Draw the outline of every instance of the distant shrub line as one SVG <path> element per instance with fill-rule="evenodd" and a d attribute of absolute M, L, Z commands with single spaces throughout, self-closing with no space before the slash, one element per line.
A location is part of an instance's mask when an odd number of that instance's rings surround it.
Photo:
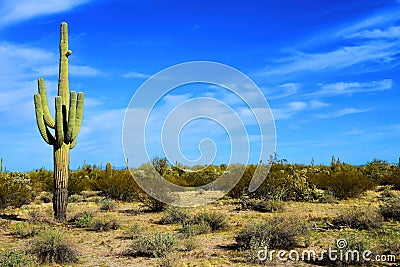
<path fill-rule="evenodd" d="M 292 201 L 306 201 L 318 199 L 322 202 L 331 202 L 337 199 L 354 198 L 378 185 L 389 185 L 395 190 L 400 190 L 400 167 L 380 160 L 374 160 L 363 166 L 356 166 L 335 161 L 329 166 L 310 166 L 294 164 L 273 163 L 267 176 L 262 184 L 255 192 L 249 193 L 247 197 L 269 200 Z M 80 200 L 79 194 L 84 191 L 98 191 L 109 199 L 127 201 L 140 200 L 150 209 L 156 211 L 164 210 L 166 205 L 151 197 L 140 188 L 128 170 L 104 170 L 99 166 L 85 165 L 70 174 L 69 185 L 70 202 L 75 202 Z M 37 196 L 36 201 L 50 202 L 52 195 L 41 192 L 52 192 L 54 180 L 52 172 L 44 169 L 40 169 L 28 173 L 14 172 L 0 173 L 0 210 L 9 207 L 19 207 L 25 204 L 29 204 Z M 196 172 L 186 172 L 174 166 L 169 165 L 165 159 L 155 158 L 152 162 L 156 169 L 164 178 L 177 185 L 193 187 L 207 184 L 216 179 L 227 169 L 226 165 L 202 167 L 196 166 L 192 168 Z M 232 190 L 228 194 L 231 198 L 242 198 L 249 185 L 257 165 L 247 165 L 245 169 L 243 176 Z M 135 177 L 145 177 L 151 173 L 148 169 L 153 168 L 149 163 L 131 170 Z M 104 203 L 104 209 L 112 208 L 113 202 Z M 321 195 L 318 189 L 328 192 Z M 175 196 L 171 195 L 167 197 L 173 198 Z M 231 169 L 235 172 L 235 166 Z"/>

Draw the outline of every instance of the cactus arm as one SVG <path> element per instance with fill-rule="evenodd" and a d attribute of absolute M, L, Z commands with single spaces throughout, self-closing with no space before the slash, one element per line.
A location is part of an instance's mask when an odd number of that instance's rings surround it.
<path fill-rule="evenodd" d="M 63 112 L 62 97 L 58 96 L 57 95 L 55 99 L 56 115 L 55 129 L 56 137 L 56 143 L 58 147 L 61 147 L 64 141 L 64 127 Z"/>
<path fill-rule="evenodd" d="M 76 117 L 77 101 L 77 99 L 76 92 L 72 91 L 71 93 L 70 91 L 70 100 L 69 111 L 67 129 L 65 139 L 65 143 L 67 144 L 72 142 L 74 138 L 74 133 Z"/>
<path fill-rule="evenodd" d="M 70 145 L 70 149 L 72 149 L 76 146 L 77 142 L 77 139 L 73 139 L 72 143 Z"/>
<path fill-rule="evenodd" d="M 41 97 L 44 120 L 47 126 L 54 129 L 55 125 L 55 122 L 51 115 L 49 111 L 48 104 L 47 95 L 46 91 L 45 82 L 43 78 L 39 78 L 38 81 L 38 91 Z"/>
<path fill-rule="evenodd" d="M 79 92 L 77 98 L 77 103 L 76 114 L 74 132 L 73 139 L 76 139 L 80 131 L 83 116 L 84 98 L 84 94 L 81 92 Z"/>
<path fill-rule="evenodd" d="M 39 130 L 40 133 L 43 139 L 47 144 L 54 145 L 55 143 L 55 139 L 51 134 L 46 126 L 44 118 L 44 114 L 42 104 L 41 95 L 39 94 L 35 94 L 34 96 L 34 100 L 36 115 L 36 119 Z"/>

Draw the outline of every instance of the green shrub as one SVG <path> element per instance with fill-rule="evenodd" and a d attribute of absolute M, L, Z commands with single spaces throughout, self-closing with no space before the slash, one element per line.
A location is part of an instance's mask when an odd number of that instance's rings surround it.
<path fill-rule="evenodd" d="M 294 218 L 282 217 L 275 217 L 265 222 L 253 223 L 242 228 L 236 236 L 235 238 L 238 248 L 245 249 L 263 248 L 264 246 L 268 246 L 268 248 L 291 249 L 298 246 L 298 240 L 300 236 L 305 234 L 307 230 L 304 223 Z"/>
<path fill-rule="evenodd" d="M 167 255 L 157 258 L 157 266 L 160 267 L 176 267 L 177 265 L 178 256 L 172 253 L 165 254 Z"/>
<path fill-rule="evenodd" d="M 226 220 L 226 217 L 222 214 L 217 212 L 213 212 L 201 211 L 193 216 L 192 218 L 187 219 L 183 221 L 182 227 L 179 231 L 187 237 L 213 232 L 220 230 L 226 230 L 229 226 Z"/>
<path fill-rule="evenodd" d="M 109 216 L 100 216 L 94 220 L 92 224 L 92 228 L 94 231 L 101 232 L 112 230 L 117 230 L 120 226 L 119 222 L 116 219 Z"/>
<path fill-rule="evenodd" d="M 384 204 L 380 207 L 380 212 L 385 219 L 385 220 L 392 219 L 398 221 L 400 221 L 400 199 L 394 199 Z"/>
<path fill-rule="evenodd" d="M 143 183 L 143 184 L 147 184 L 147 188 L 155 190 L 151 192 L 145 192 L 142 188 L 137 185 L 137 189 L 135 193 L 135 198 L 144 204 L 144 205 L 152 211 L 157 212 L 164 211 L 168 206 L 168 204 L 158 199 L 163 199 L 167 202 L 172 203 L 177 197 L 177 195 L 170 192 L 167 188 L 163 188 L 159 186 L 152 186 L 159 183 L 160 177 L 151 164 L 142 164 L 138 170 L 132 170 L 134 177 Z"/>
<path fill-rule="evenodd" d="M 199 223 L 195 223 L 188 221 L 187 221 L 183 223 L 182 227 L 179 231 L 186 237 L 195 236 L 201 234 L 211 233 L 211 228 L 208 223 L 204 222 Z"/>
<path fill-rule="evenodd" d="M 73 203 L 80 202 L 84 199 L 83 198 L 81 195 L 75 194 L 71 194 L 73 195 L 70 195 L 68 199 L 69 203 Z"/>
<path fill-rule="evenodd" d="M 133 239 L 135 239 L 141 236 L 145 232 L 145 228 L 140 225 L 137 223 L 133 223 L 128 230 L 127 233 L 128 238 Z"/>
<path fill-rule="evenodd" d="M 125 170 L 113 170 L 111 177 L 104 171 L 99 172 L 98 177 L 93 181 L 92 185 L 92 189 L 99 191 L 102 191 L 105 196 L 114 200 L 131 201 L 137 199 L 138 192 L 141 190 L 134 179 L 129 171 Z"/>
<path fill-rule="evenodd" d="M 226 217 L 222 214 L 217 212 L 211 211 L 213 212 L 202 211 L 202 212 L 195 214 L 193 218 L 188 221 L 188 223 L 200 225 L 205 224 L 209 226 L 212 232 L 220 230 L 223 230 L 228 228 L 228 224 L 226 221 Z"/>
<path fill-rule="evenodd" d="M 46 263 L 53 262 L 61 264 L 70 263 L 75 263 L 78 259 L 78 255 L 76 251 L 65 238 L 63 233 L 56 229 L 47 229 L 40 232 L 36 238 L 32 241 L 30 247 L 29 252 L 37 257 L 40 263 Z"/>
<path fill-rule="evenodd" d="M 346 226 L 355 229 L 364 229 L 368 230 L 370 229 L 381 228 L 383 224 L 383 217 L 379 212 L 372 208 L 354 208 L 344 213 L 339 215 L 334 221 L 334 225 Z"/>
<path fill-rule="evenodd" d="M 33 187 L 34 191 L 39 192 L 44 192 L 42 191 L 49 192 L 53 192 L 54 184 L 54 175 L 52 171 L 47 170 L 43 168 L 37 170 L 29 172 L 29 176 L 31 180 Z"/>
<path fill-rule="evenodd" d="M 191 251 L 197 248 L 199 244 L 198 243 L 198 239 L 194 236 L 189 236 L 181 241 L 184 247 L 185 251 Z"/>
<path fill-rule="evenodd" d="M 74 216 L 74 217 L 72 220 L 77 227 L 80 228 L 87 228 L 91 226 L 93 222 L 93 213 L 85 211 Z"/>
<path fill-rule="evenodd" d="M 164 257 L 177 245 L 177 240 L 175 236 L 169 233 L 163 233 L 158 231 L 157 233 L 149 234 L 145 233 L 132 240 L 132 242 L 129 248 L 125 253 L 135 257 L 139 256 L 158 257 Z"/>
<path fill-rule="evenodd" d="M 35 260 L 34 260 L 33 256 L 24 252 L 16 251 L 12 251 L 4 253 L 0 259 L 0 266 L 3 267 L 25 267 L 36 266 Z"/>
<path fill-rule="evenodd" d="M 330 167 L 313 167 L 308 174 L 308 180 L 314 184 L 320 189 L 327 190 L 333 193 L 336 198 L 340 199 L 344 199 L 353 198 L 358 196 L 368 190 L 372 189 L 376 186 L 376 182 L 363 173 L 362 169 L 358 167 L 349 164 L 341 163 L 339 164 L 335 164 Z"/>
<path fill-rule="evenodd" d="M 168 208 L 167 207 L 165 215 L 159 220 L 159 223 L 164 225 L 171 224 L 179 224 L 189 219 L 189 215 L 188 214 L 184 209 L 173 206 L 172 206 Z"/>
<path fill-rule="evenodd" d="M 82 167 L 75 171 L 70 173 L 68 184 L 68 190 L 70 194 L 79 194 L 83 191 L 92 190 L 93 184 L 98 178 L 100 176 L 105 172 L 103 171 L 102 171 L 100 166 L 84 164 Z"/>
<path fill-rule="evenodd" d="M 116 202 L 114 200 L 107 198 L 105 199 L 100 202 L 101 204 L 100 210 L 105 211 L 111 211 L 116 209 Z"/>
<path fill-rule="evenodd" d="M 18 222 L 10 227 L 11 233 L 13 235 L 20 238 L 26 238 L 31 237 L 37 234 L 38 232 L 38 228 L 30 225 L 31 224 L 20 222 Z"/>
<path fill-rule="evenodd" d="M 29 204 L 35 197 L 35 193 L 33 190 L 31 181 L 26 173 L 18 172 L 10 172 L 8 173 L 0 173 L 0 210 L 9 207 L 21 207 L 22 205 Z"/>

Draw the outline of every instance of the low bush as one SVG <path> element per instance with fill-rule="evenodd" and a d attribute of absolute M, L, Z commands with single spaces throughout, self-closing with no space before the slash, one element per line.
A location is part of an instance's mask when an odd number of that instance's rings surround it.
<path fill-rule="evenodd" d="M 17 208 L 23 205 L 28 204 L 35 198 L 35 191 L 33 190 L 31 181 L 29 177 L 26 173 L 18 172 L 10 172 L 8 173 L 0 173 L 0 210 L 8 207 L 12 207 Z"/>
<path fill-rule="evenodd" d="M 145 233 L 133 239 L 131 244 L 125 254 L 130 255 L 135 257 L 139 256 L 156 257 L 164 257 L 177 245 L 177 240 L 175 236 L 169 233 L 163 233 L 158 231 L 157 233 L 153 233 L 151 234 Z"/>
<path fill-rule="evenodd" d="M 129 239 L 134 239 L 140 237 L 145 232 L 145 228 L 139 224 L 137 223 L 133 223 L 129 228 L 126 234 Z"/>
<path fill-rule="evenodd" d="M 3 267 L 25 267 L 36 266 L 36 264 L 35 260 L 33 256 L 24 252 L 16 251 L 8 251 L 10 252 L 6 252 L 1 256 L 0 261 L 0 266 Z"/>
<path fill-rule="evenodd" d="M 98 191 L 102 191 L 105 196 L 114 200 L 131 201 L 137 199 L 137 194 L 140 189 L 135 180 L 132 176 L 130 172 L 126 170 L 113 170 L 111 177 L 105 171 L 101 171 L 98 176 L 93 182 L 92 188 Z"/>
<path fill-rule="evenodd" d="M 71 203 L 81 202 L 83 199 L 84 198 L 80 195 L 76 194 L 73 194 L 69 196 L 68 201 Z"/>
<path fill-rule="evenodd" d="M 189 217 L 188 213 L 184 209 L 173 206 L 170 206 L 170 207 L 166 209 L 166 213 L 165 214 L 159 221 L 159 223 L 164 225 L 171 224 L 179 224 L 189 219 Z"/>
<path fill-rule="evenodd" d="M 384 204 L 380 207 L 380 212 L 386 221 L 387 220 L 392 219 L 398 221 L 400 221 L 400 199 L 393 199 Z"/>
<path fill-rule="evenodd" d="M 290 249 L 298 246 L 299 238 L 307 232 L 307 229 L 304 223 L 295 218 L 281 217 L 276 217 L 265 222 L 253 223 L 242 228 L 236 236 L 235 238 L 238 248 L 247 250 L 249 249 L 262 248 L 267 245 L 269 248 Z"/>
<path fill-rule="evenodd" d="M 187 221 L 185 222 L 184 222 L 181 229 L 179 230 L 185 237 L 196 236 L 196 235 L 209 233 L 212 231 L 210 226 L 205 222 L 198 223 L 194 223 Z"/>
<path fill-rule="evenodd" d="M 359 167 L 348 164 L 342 163 L 336 163 L 329 167 L 322 166 L 320 167 L 313 167 L 307 175 L 309 181 L 316 185 L 320 189 L 327 190 L 333 193 L 336 198 L 340 199 L 344 199 L 353 198 L 358 196 L 368 190 L 372 189 L 377 185 L 375 181 L 367 175 L 366 176 Z"/>
<path fill-rule="evenodd" d="M 94 217 L 92 212 L 90 212 L 84 211 L 86 212 L 79 213 L 74 216 L 71 221 L 79 228 L 87 228 L 91 226 L 93 222 L 93 219 Z"/>
<path fill-rule="evenodd" d="M 43 168 L 29 172 L 29 175 L 34 191 L 39 192 L 44 192 L 42 191 L 48 192 L 52 192 L 54 187 L 54 173 L 51 171 L 50 171 Z"/>
<path fill-rule="evenodd" d="M 94 231 L 101 232 L 112 230 L 117 230 L 120 226 L 119 222 L 116 219 L 109 216 L 100 216 L 94 220 L 92 224 L 92 228 Z"/>
<path fill-rule="evenodd" d="M 66 239 L 63 233 L 59 230 L 50 228 L 41 231 L 35 239 L 30 243 L 30 247 L 28 251 L 32 254 L 36 256 L 40 263 L 49 263 L 54 262 L 60 264 L 73 263 L 78 260 L 78 256 L 77 252 Z"/>
<path fill-rule="evenodd" d="M 105 211 L 111 211 L 116 209 L 116 201 L 115 201 L 111 199 L 107 198 L 103 200 L 99 203 L 101 203 L 100 210 Z"/>
<path fill-rule="evenodd" d="M 19 222 L 10 227 L 11 233 L 13 235 L 20 238 L 27 238 L 35 236 L 37 234 L 39 230 L 38 228 L 27 223 Z"/>
<path fill-rule="evenodd" d="M 182 244 L 184 247 L 185 251 L 191 251 L 197 248 L 199 244 L 198 239 L 194 236 L 188 236 L 188 237 L 182 240 Z"/>
<path fill-rule="evenodd" d="M 383 218 L 381 214 L 376 210 L 372 208 L 355 208 L 348 211 L 339 215 L 334 221 L 334 225 L 345 226 L 355 229 L 364 229 L 368 230 L 370 229 L 381 228 L 383 224 Z"/>
<path fill-rule="evenodd" d="M 212 232 L 220 230 L 223 230 L 228 228 L 228 224 L 224 215 L 220 213 L 212 211 L 213 212 L 202 211 L 202 212 L 195 214 L 192 219 L 188 220 L 189 225 L 190 224 L 194 224 L 198 225 L 205 224 L 209 226 Z"/>

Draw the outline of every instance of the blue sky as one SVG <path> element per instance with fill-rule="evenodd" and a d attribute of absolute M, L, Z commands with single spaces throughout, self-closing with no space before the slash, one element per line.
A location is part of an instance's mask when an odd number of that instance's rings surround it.
<path fill-rule="evenodd" d="M 394 0 L 368 1 L 190 1 L 66 0 L 62 1 L 4 0 L 0 5 L 0 155 L 8 170 L 29 170 L 42 167 L 52 169 L 52 148 L 44 143 L 36 127 L 33 102 L 37 77 L 45 77 L 49 93 L 50 108 L 57 89 L 59 25 L 63 20 L 69 23 L 70 47 L 74 54 L 70 57 L 70 89 L 85 92 L 85 108 L 83 125 L 76 148 L 71 152 L 71 168 L 76 168 L 84 162 L 104 165 L 108 160 L 117 166 L 124 166 L 121 136 L 125 110 L 138 87 L 149 77 L 167 67 L 180 63 L 197 60 L 215 61 L 234 67 L 249 76 L 262 90 L 272 110 L 276 126 L 276 153 L 290 162 L 309 164 L 312 157 L 316 163 L 329 164 L 332 154 L 347 162 L 361 165 L 376 157 L 395 163 L 400 155 L 400 110 L 399 106 L 400 86 L 400 2 Z M 199 154 L 196 138 L 215 138 L 215 144 L 221 146 L 215 164 L 221 164 L 230 150 L 226 145 L 226 135 L 219 125 L 209 125 L 210 121 L 197 121 L 183 130 L 180 143 L 187 158 L 195 159 Z M 181 101 L 200 96 L 211 95 L 226 102 L 230 95 L 209 86 L 176 89 L 160 104 L 172 107 Z M 162 155 L 155 147 L 151 153 Z M 240 111 L 241 105 L 232 105 Z"/>

